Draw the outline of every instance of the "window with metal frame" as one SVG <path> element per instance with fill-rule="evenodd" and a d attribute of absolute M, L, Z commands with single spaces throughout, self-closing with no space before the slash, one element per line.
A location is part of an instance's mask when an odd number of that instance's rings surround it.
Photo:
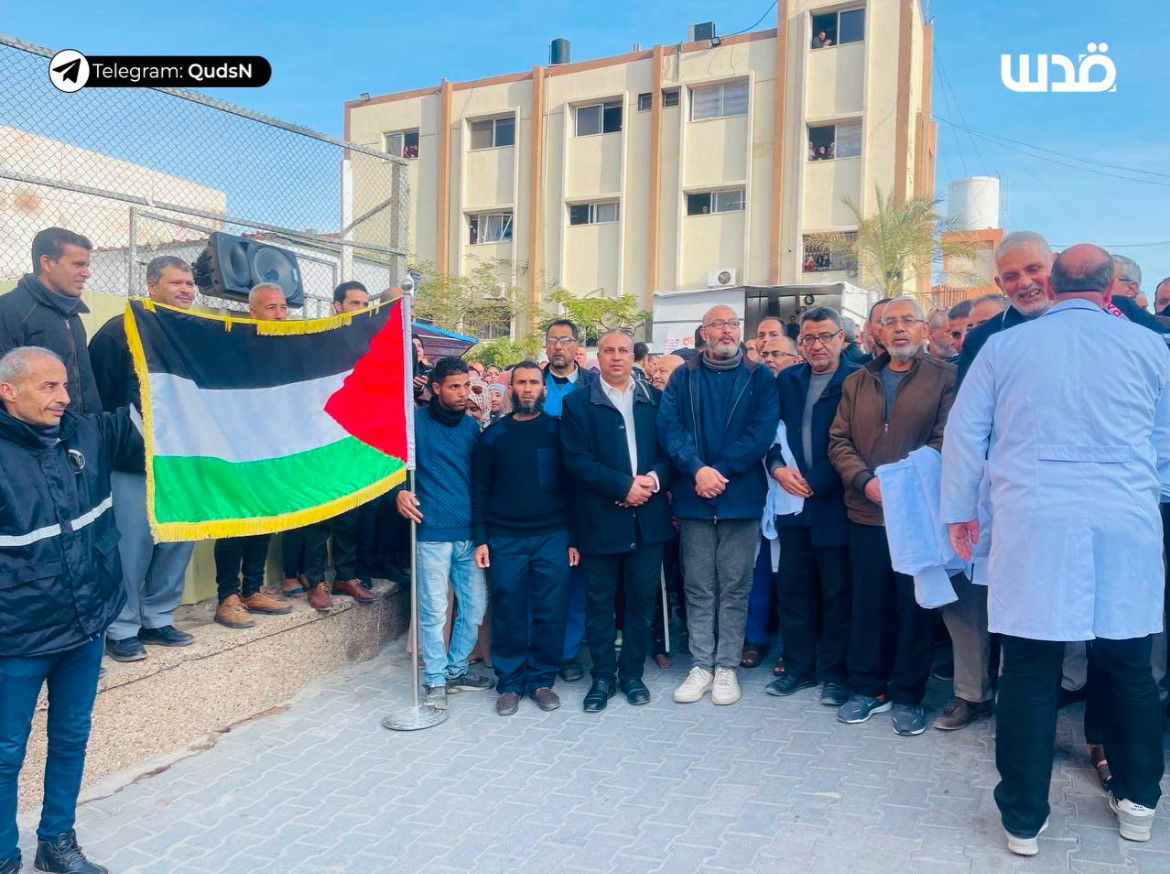
<path fill-rule="evenodd" d="M 691 89 L 691 121 L 745 114 L 748 108 L 748 84 L 745 80 L 717 85 L 695 87 Z"/>
<path fill-rule="evenodd" d="M 617 222 L 620 215 L 619 203 L 615 200 L 591 203 L 569 204 L 569 225 L 580 225 Z"/>
<path fill-rule="evenodd" d="M 471 149 L 476 150 L 505 147 L 515 145 L 515 118 L 511 115 L 492 119 L 483 119 L 470 122 Z"/>
<path fill-rule="evenodd" d="M 512 226 L 513 214 L 509 212 L 489 213 L 473 214 L 468 217 L 469 231 L 469 244 L 473 245 L 508 241 L 512 239 Z"/>
<path fill-rule="evenodd" d="M 811 20 L 812 43 L 810 48 L 817 49 L 864 40 L 864 8 L 855 8 L 812 15 Z"/>
<path fill-rule="evenodd" d="M 384 151 L 391 155 L 408 159 L 417 158 L 419 153 L 419 133 L 418 129 L 387 133 L 383 135 L 383 143 Z"/>
<path fill-rule="evenodd" d="M 576 107 L 576 135 L 580 137 L 604 133 L 619 132 L 622 127 L 622 101 L 607 101 L 607 102 Z"/>
<path fill-rule="evenodd" d="M 743 188 L 736 188 L 711 191 L 693 192 L 686 194 L 687 215 L 701 215 L 724 212 L 741 211 L 745 209 L 745 194 Z"/>

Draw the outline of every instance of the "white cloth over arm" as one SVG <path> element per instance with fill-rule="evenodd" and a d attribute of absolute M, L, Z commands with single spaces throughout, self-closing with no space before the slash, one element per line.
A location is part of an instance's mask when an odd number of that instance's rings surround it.
<path fill-rule="evenodd" d="M 781 487 L 772 476 L 767 475 L 768 490 L 763 514 L 761 520 L 761 530 L 764 537 L 775 542 L 778 537 L 775 524 L 775 515 L 796 515 L 803 511 L 804 498 L 790 494 Z M 780 445 L 784 466 L 799 469 L 787 440 L 785 423 L 780 420 L 773 445 Z"/>
<path fill-rule="evenodd" d="M 1167 391 L 1170 384 L 1170 351 L 1155 332 L 1108 314 L 1087 300 L 1060 301 L 1041 317 L 991 337 L 972 363 L 949 417 L 943 447 L 942 522 L 964 522 L 978 517 L 979 488 L 986 459 L 995 532 L 987 564 L 989 629 L 994 632 L 1038 640 L 1067 641 L 1142 637 L 1161 630 L 1164 581 L 1161 521 L 1158 504 L 1166 486 L 1170 431 Z"/>
<path fill-rule="evenodd" d="M 887 539 L 894 571 L 914 577 L 915 599 L 922 608 L 932 609 L 957 601 L 957 597 L 948 575 L 948 569 L 963 570 L 965 566 L 954 553 L 939 515 L 941 456 L 934 448 L 924 446 L 914 451 L 904 460 L 880 466 L 875 470 L 881 489 Z"/>

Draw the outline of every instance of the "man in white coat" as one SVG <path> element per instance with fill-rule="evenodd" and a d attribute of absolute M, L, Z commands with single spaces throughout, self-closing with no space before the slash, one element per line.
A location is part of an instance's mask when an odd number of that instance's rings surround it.
<path fill-rule="evenodd" d="M 1103 310 L 1114 286 L 1111 256 L 1098 246 L 1080 244 L 1058 255 L 1046 285 L 1055 305 L 1037 319 L 991 337 L 966 376 L 949 419 L 943 444 L 942 517 L 957 553 L 967 559 L 979 535 L 976 506 L 985 459 L 989 470 L 994 533 L 990 544 L 988 610 L 990 631 L 1002 634 L 1003 670 L 999 687 L 996 761 L 1001 781 L 994 791 L 1011 852 L 1034 855 L 1049 815 L 1048 801 L 1064 643 L 1091 640 L 1092 658 L 1100 664 L 1108 707 L 1107 739 L 1114 779 L 1109 800 L 1124 838 L 1148 841 L 1163 772 L 1162 715 L 1150 664 L 1151 636 L 1162 629 L 1163 583 L 1160 495 L 1170 489 L 1170 352 L 1158 334 Z"/>

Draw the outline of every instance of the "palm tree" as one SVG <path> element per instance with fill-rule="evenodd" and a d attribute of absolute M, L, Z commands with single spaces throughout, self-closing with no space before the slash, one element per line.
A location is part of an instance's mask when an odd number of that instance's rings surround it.
<path fill-rule="evenodd" d="M 876 210 L 868 217 L 864 217 L 859 206 L 848 195 L 841 200 L 855 216 L 858 228 L 855 234 L 827 233 L 812 235 L 809 246 L 852 257 L 859 267 L 865 287 L 881 291 L 884 296 L 902 295 L 905 284 L 921 276 L 929 276 L 934 265 L 941 263 L 943 258 L 973 259 L 978 250 L 973 244 L 947 236 L 945 232 L 957 230 L 952 222 L 938 213 L 939 200 L 929 196 L 916 197 L 900 203 L 876 187 Z"/>

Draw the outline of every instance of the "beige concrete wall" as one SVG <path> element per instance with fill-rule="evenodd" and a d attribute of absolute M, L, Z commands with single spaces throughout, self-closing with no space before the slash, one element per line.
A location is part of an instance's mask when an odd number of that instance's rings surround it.
<path fill-rule="evenodd" d="M 782 75 L 777 75 L 774 31 L 725 40 L 721 46 L 664 47 L 662 86 L 681 88 L 680 106 L 662 109 L 659 167 L 657 290 L 705 287 L 707 270 L 728 265 L 740 268 L 742 283 L 767 283 L 771 250 L 772 158 L 777 80 L 784 90 L 786 109 L 782 132 L 784 180 L 780 211 L 780 281 L 795 281 L 801 276 L 801 237 L 806 230 L 851 229 L 856 222 L 839 201 L 847 193 L 872 211 L 875 185 L 892 192 L 898 167 L 912 173 L 915 122 L 921 106 L 924 57 L 921 15 L 916 4 L 911 19 L 911 69 L 908 83 L 898 83 L 901 0 L 868 2 L 864 41 L 811 51 L 810 12 L 844 7 L 829 0 L 796 0 L 784 5 L 788 35 Z M 654 73 L 650 51 L 617 59 L 546 68 L 542 156 L 530 156 L 532 83 L 530 72 L 454 86 L 451 197 L 453 263 L 465 267 L 463 214 L 472 207 L 502 204 L 510 192 L 516 210 L 515 243 L 506 255 L 524 261 L 528 256 L 528 185 L 538 160 L 542 182 L 540 238 L 542 279 L 575 287 L 588 285 L 576 254 L 568 252 L 567 201 L 621 196 L 621 232 L 612 243 L 605 242 L 601 259 L 619 268 L 597 267 L 591 275 L 610 275 L 608 291 L 644 292 L 649 234 L 650 112 L 637 112 L 637 95 L 651 90 Z M 437 179 L 438 96 L 428 92 L 399 99 L 378 99 L 349 107 L 351 130 L 362 135 L 420 125 L 420 156 L 412 222 L 413 244 L 421 258 L 434 249 Z M 691 231 L 685 212 L 685 190 L 746 185 L 747 211 L 736 221 L 709 224 L 718 231 L 711 240 Z M 515 160 L 467 159 L 464 120 L 507 111 L 518 116 Z M 862 156 L 811 168 L 806 160 L 808 123 L 862 121 Z M 689 122 L 690 87 L 745 78 L 752 83 L 748 115 Z M 574 105 L 622 99 L 625 108 L 622 132 L 576 138 Z M 909 89 L 910 111 L 904 136 L 906 154 L 899 157 L 897 97 L 899 88 Z M 735 224 L 743 235 L 736 246 L 726 238 Z"/>

